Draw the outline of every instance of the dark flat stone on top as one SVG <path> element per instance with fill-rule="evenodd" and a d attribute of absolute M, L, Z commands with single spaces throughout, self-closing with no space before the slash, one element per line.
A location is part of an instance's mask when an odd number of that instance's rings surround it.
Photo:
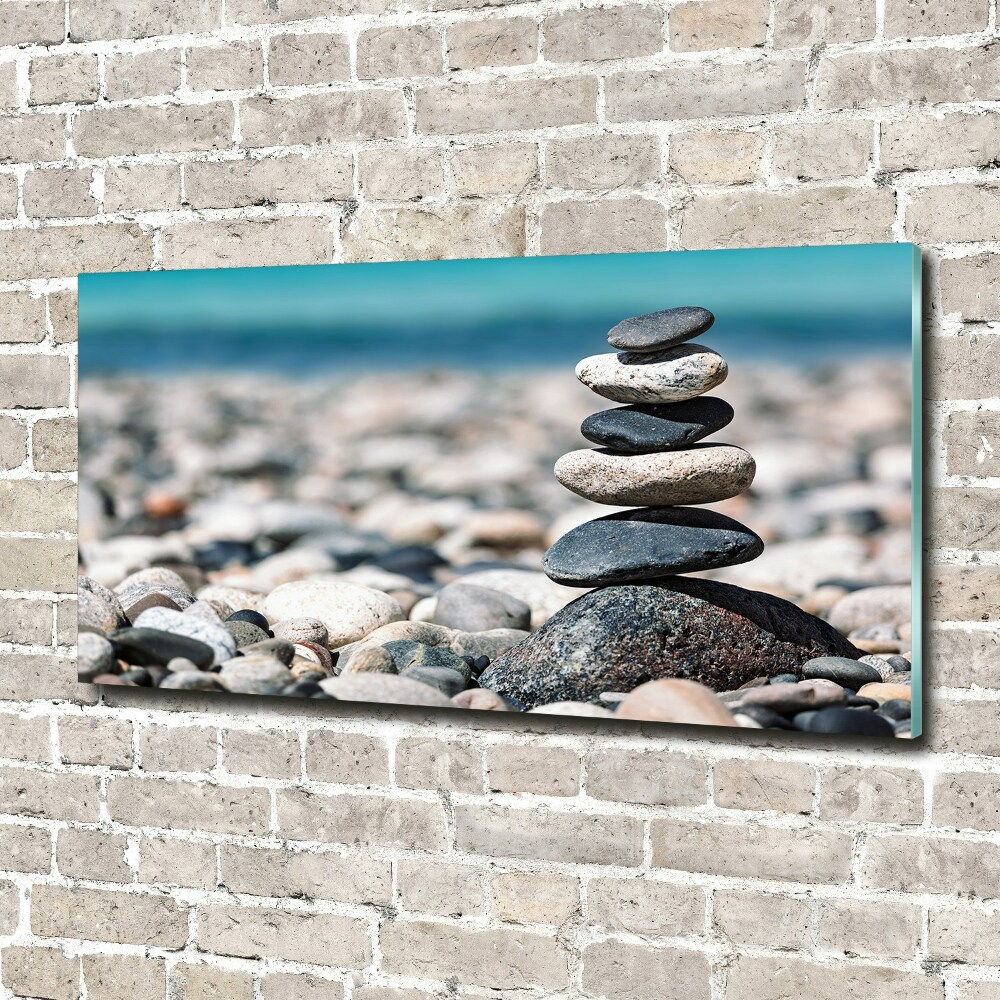
<path fill-rule="evenodd" d="M 611 345 L 621 350 L 641 352 L 657 351 L 693 338 L 708 330 L 714 322 L 714 315 L 705 308 L 696 306 L 684 306 L 654 312 L 626 319 L 612 328 L 608 335 L 608 340 Z"/>
<path fill-rule="evenodd" d="M 707 396 L 700 396 L 690 400 L 669 404 L 635 404 L 600 411 L 587 417 L 581 424 L 581 433 L 589 440 L 599 445 L 631 454 L 686 448 L 729 424 L 734 416 L 733 408 L 722 398 Z"/>

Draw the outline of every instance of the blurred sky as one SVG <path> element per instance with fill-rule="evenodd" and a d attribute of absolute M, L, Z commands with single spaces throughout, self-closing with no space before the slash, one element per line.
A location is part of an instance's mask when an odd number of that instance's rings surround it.
<path fill-rule="evenodd" d="M 836 355 L 845 351 L 902 352 L 910 349 L 914 248 L 909 244 L 364 264 L 80 275 L 80 352 L 82 373 L 233 367 L 364 367 L 375 363 L 405 367 L 421 363 L 468 365 L 556 364 L 607 348 L 606 330 L 625 317 L 677 305 L 703 305 L 716 314 L 716 326 L 705 338 L 730 355 Z"/>

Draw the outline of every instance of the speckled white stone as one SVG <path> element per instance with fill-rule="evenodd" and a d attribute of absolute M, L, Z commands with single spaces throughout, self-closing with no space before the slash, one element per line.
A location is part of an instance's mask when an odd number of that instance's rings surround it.
<path fill-rule="evenodd" d="M 576 369 L 576 376 L 593 391 L 606 398 L 625 403 L 667 403 L 683 401 L 699 396 L 722 383 L 728 374 L 728 367 L 724 358 L 716 352 L 702 346 L 687 344 L 652 353 L 621 352 L 591 356 L 580 361 Z"/>

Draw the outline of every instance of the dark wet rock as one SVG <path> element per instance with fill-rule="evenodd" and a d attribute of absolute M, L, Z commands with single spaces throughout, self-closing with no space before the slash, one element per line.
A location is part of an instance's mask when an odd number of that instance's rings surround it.
<path fill-rule="evenodd" d="M 718 582 L 673 576 L 654 585 L 623 585 L 604 588 L 585 594 L 558 612 L 535 633 L 494 661 L 480 678 L 480 684 L 530 707 L 556 701 L 595 701 L 603 690 L 631 690 L 650 679 L 677 677 L 698 681 L 717 691 L 732 690 L 762 673 L 797 673 L 806 661 L 820 655 L 854 655 L 858 652 L 832 627 L 788 602 L 769 595 Z"/>
<path fill-rule="evenodd" d="M 284 689 L 281 693 L 285 696 L 294 697 L 313 697 L 320 694 L 325 694 L 316 680 L 301 680 Z"/>
<path fill-rule="evenodd" d="M 241 648 L 270 639 L 268 632 L 245 620 L 235 620 L 231 618 L 224 621 L 224 626 L 230 634 L 236 644 L 237 648 Z"/>
<path fill-rule="evenodd" d="M 397 640 L 382 644 L 382 649 L 389 654 L 398 673 L 403 673 L 416 667 L 443 667 L 459 673 L 466 683 L 471 679 L 471 669 L 461 656 L 444 647 L 432 646 L 410 640 Z"/>
<path fill-rule="evenodd" d="M 668 575 L 722 567 L 750 561 L 763 551 L 764 543 L 756 534 L 737 521 L 712 511 L 685 507 L 652 507 L 614 513 L 578 526 L 564 535 L 544 554 L 542 565 L 547 575 L 556 582 L 566 585 L 589 587 L 661 578 Z"/>
<path fill-rule="evenodd" d="M 202 669 L 213 664 L 214 654 L 212 647 L 201 641 L 187 636 L 149 627 L 131 627 L 116 631 L 110 636 L 115 646 L 118 656 L 130 664 L 143 666 L 156 664 L 165 665 L 178 656 L 186 658 Z"/>
<path fill-rule="evenodd" d="M 730 405 L 719 397 L 701 396 L 690 400 L 671 404 L 636 404 L 600 411 L 587 417 L 581 425 L 581 433 L 589 440 L 599 445 L 629 453 L 640 453 L 688 447 L 729 424 L 735 413 Z"/>
<path fill-rule="evenodd" d="M 438 593 L 433 620 L 437 624 L 450 628 L 475 633 L 498 629 L 512 629 L 525 630 L 530 627 L 531 609 L 528 604 L 511 595 L 485 587 L 457 582 L 446 586 Z"/>
<path fill-rule="evenodd" d="M 172 611 L 165 608 L 151 608 L 134 620 L 134 624 L 140 627 L 161 630 L 194 639 L 205 644 L 213 650 L 216 663 L 222 663 L 234 655 L 237 647 L 234 639 L 209 606 L 202 602 L 198 609 L 194 604 L 185 612 Z"/>
<path fill-rule="evenodd" d="M 686 341 L 708 330 L 714 322 L 714 316 L 708 309 L 696 306 L 682 306 L 629 318 L 616 325 L 608 334 L 608 342 L 617 349 L 640 352 L 655 351 Z"/>
<path fill-rule="evenodd" d="M 867 683 L 881 682 L 881 673 L 873 666 L 853 658 L 843 657 L 820 657 L 804 663 L 801 675 L 805 678 L 819 678 L 831 680 L 856 692 Z"/>
<path fill-rule="evenodd" d="M 802 713 L 795 716 L 794 721 L 797 728 L 804 731 L 816 733 L 892 737 L 896 734 L 892 723 L 873 711 L 847 708 L 829 708 L 817 711 Z"/>
<path fill-rule="evenodd" d="M 270 631 L 270 624 L 267 618 L 259 612 L 249 609 L 242 609 L 235 612 L 227 617 L 226 622 L 244 622 L 255 626 L 266 633 Z"/>

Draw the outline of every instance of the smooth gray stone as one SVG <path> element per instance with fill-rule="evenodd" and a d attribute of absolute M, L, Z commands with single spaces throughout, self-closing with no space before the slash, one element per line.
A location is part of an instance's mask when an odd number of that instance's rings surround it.
<path fill-rule="evenodd" d="M 454 629 L 469 632 L 480 632 L 503 628 L 523 630 L 530 628 L 531 607 L 523 601 L 503 592 L 471 584 L 456 582 L 446 586 L 438 592 L 433 622 Z"/>
<path fill-rule="evenodd" d="M 673 404 L 645 404 L 631 405 L 600 411 L 586 418 L 581 425 L 582 435 L 594 443 L 626 453 L 638 453 L 685 448 L 728 425 L 734 417 L 733 407 L 718 397 L 703 396 Z"/>
<path fill-rule="evenodd" d="M 564 585 L 590 587 L 655 579 L 680 573 L 716 568 L 751 561 L 763 551 L 764 543 L 753 531 L 733 519 L 709 510 L 683 507 L 653 507 L 615 513 L 580 525 L 559 539 L 544 555 L 542 565 L 549 578 Z"/>
<path fill-rule="evenodd" d="M 616 348 L 638 352 L 653 351 L 689 340 L 708 330 L 714 322 L 714 315 L 705 308 L 696 306 L 682 306 L 629 318 L 616 325 L 608 334 L 608 342 Z"/>
<path fill-rule="evenodd" d="M 866 684 L 882 682 L 881 673 L 873 666 L 852 658 L 824 656 L 807 661 L 802 668 L 802 676 L 808 679 L 816 678 L 831 680 L 856 692 Z"/>

